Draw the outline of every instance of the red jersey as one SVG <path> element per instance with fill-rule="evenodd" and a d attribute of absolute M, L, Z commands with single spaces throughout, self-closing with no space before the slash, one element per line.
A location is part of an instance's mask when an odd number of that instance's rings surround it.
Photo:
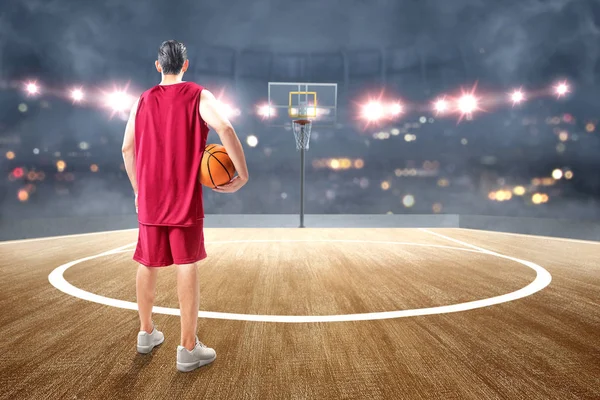
<path fill-rule="evenodd" d="M 157 85 L 143 93 L 139 101 L 135 123 L 135 156 L 138 190 L 138 219 L 140 223 L 148 225 L 183 226 L 192 226 L 204 217 L 202 197 L 202 186 L 197 179 L 209 129 L 199 112 L 200 96 L 203 87 L 192 82 L 183 82 L 170 85 Z"/>

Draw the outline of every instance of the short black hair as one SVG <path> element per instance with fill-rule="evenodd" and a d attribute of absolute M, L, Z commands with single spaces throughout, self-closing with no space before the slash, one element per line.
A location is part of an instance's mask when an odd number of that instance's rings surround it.
<path fill-rule="evenodd" d="M 158 55 L 158 61 L 161 66 L 163 74 L 171 74 L 176 75 L 180 73 L 184 63 L 187 59 L 187 50 L 184 44 L 174 40 L 169 40 L 164 42 L 163 42 L 159 48 Z"/>

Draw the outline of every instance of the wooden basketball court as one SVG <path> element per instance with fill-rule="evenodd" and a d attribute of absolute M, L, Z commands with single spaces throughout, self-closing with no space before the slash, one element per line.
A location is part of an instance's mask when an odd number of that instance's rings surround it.
<path fill-rule="evenodd" d="M 133 230 L 0 243 L 0 399 L 163 399 L 565 399 L 600 399 L 600 243 L 459 229 L 246 229 L 206 229 L 208 259 L 199 265 L 201 294 L 200 339 L 218 352 L 216 362 L 186 375 L 175 370 L 176 348 L 180 341 L 174 266 L 160 270 L 154 321 L 165 334 L 165 342 L 150 355 L 137 354 L 135 346 L 139 324 L 134 305 L 136 264 L 131 258 L 138 232 Z"/>

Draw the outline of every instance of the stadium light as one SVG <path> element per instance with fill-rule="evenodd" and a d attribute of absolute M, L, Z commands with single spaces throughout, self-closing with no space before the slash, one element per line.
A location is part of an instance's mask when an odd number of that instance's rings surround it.
<path fill-rule="evenodd" d="M 40 90 L 40 89 L 36 82 L 28 82 L 25 88 L 28 94 L 31 95 L 39 94 Z"/>
<path fill-rule="evenodd" d="M 555 87 L 555 91 L 557 95 L 559 98 L 565 95 L 569 92 L 569 87 L 565 81 L 560 83 L 556 86 Z"/>
<path fill-rule="evenodd" d="M 82 89 L 73 89 L 71 92 L 71 98 L 76 102 L 82 101 L 84 97 L 84 93 Z"/>
<path fill-rule="evenodd" d="M 511 95 L 511 99 L 513 103 L 513 106 L 523 101 L 524 101 L 525 98 L 523 92 L 520 90 L 515 90 Z"/>
<path fill-rule="evenodd" d="M 240 110 L 234 107 L 227 103 L 220 101 L 219 100 L 219 105 L 221 112 L 223 112 L 227 118 L 232 118 L 240 115 L 241 114 Z"/>
<path fill-rule="evenodd" d="M 367 119 L 369 121 L 378 121 L 384 117 L 384 107 L 380 102 L 376 101 L 371 101 L 363 106 L 362 114 L 363 118 Z"/>
<path fill-rule="evenodd" d="M 473 94 L 465 94 L 459 98 L 458 103 L 458 107 L 459 111 L 463 114 L 472 114 L 476 110 L 478 106 L 478 102 L 476 98 Z"/>
<path fill-rule="evenodd" d="M 402 113 L 403 109 L 402 105 L 399 103 L 393 103 L 388 106 L 388 111 L 391 116 L 397 116 Z"/>
<path fill-rule="evenodd" d="M 446 112 L 448 109 L 448 101 L 443 98 L 439 99 L 434 102 L 434 110 L 439 114 Z"/>
<path fill-rule="evenodd" d="M 106 105 L 111 108 L 116 112 L 125 111 L 132 106 L 133 101 L 131 96 L 126 93 L 122 91 L 117 91 L 110 93 L 106 96 Z"/>
<path fill-rule="evenodd" d="M 260 117 L 265 118 L 270 118 L 276 116 L 276 109 L 268 104 L 264 104 L 257 107 L 257 113 Z"/>

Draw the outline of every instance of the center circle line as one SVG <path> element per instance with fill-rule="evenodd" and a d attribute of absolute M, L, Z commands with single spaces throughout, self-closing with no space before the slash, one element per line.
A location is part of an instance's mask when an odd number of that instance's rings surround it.
<path fill-rule="evenodd" d="M 552 277 L 546 269 L 532 262 L 497 253 L 466 248 L 441 245 L 387 241 L 341 240 L 280 240 L 251 240 L 217 241 L 206 243 L 277 243 L 296 242 L 329 243 L 333 242 L 348 243 L 374 243 L 443 248 L 453 250 L 484 254 L 509 260 L 519 263 L 533 269 L 536 273 L 535 279 L 525 287 L 509 293 L 484 299 L 477 300 L 449 305 L 403 310 L 368 313 L 313 316 L 307 315 L 270 315 L 227 313 L 207 311 L 199 311 L 198 316 L 202 318 L 260 322 L 303 323 L 365 321 L 450 313 L 470 310 L 486 307 L 519 299 L 528 296 L 541 290 L 550 284 Z M 64 264 L 54 269 L 48 276 L 49 282 L 62 292 L 81 299 L 101 304 L 124 309 L 137 310 L 137 303 L 102 296 L 77 288 L 64 279 L 64 272 L 74 265 L 108 255 L 131 251 L 129 244 L 105 252 L 75 260 Z M 153 313 L 180 316 L 179 309 L 166 307 L 154 306 Z"/>

